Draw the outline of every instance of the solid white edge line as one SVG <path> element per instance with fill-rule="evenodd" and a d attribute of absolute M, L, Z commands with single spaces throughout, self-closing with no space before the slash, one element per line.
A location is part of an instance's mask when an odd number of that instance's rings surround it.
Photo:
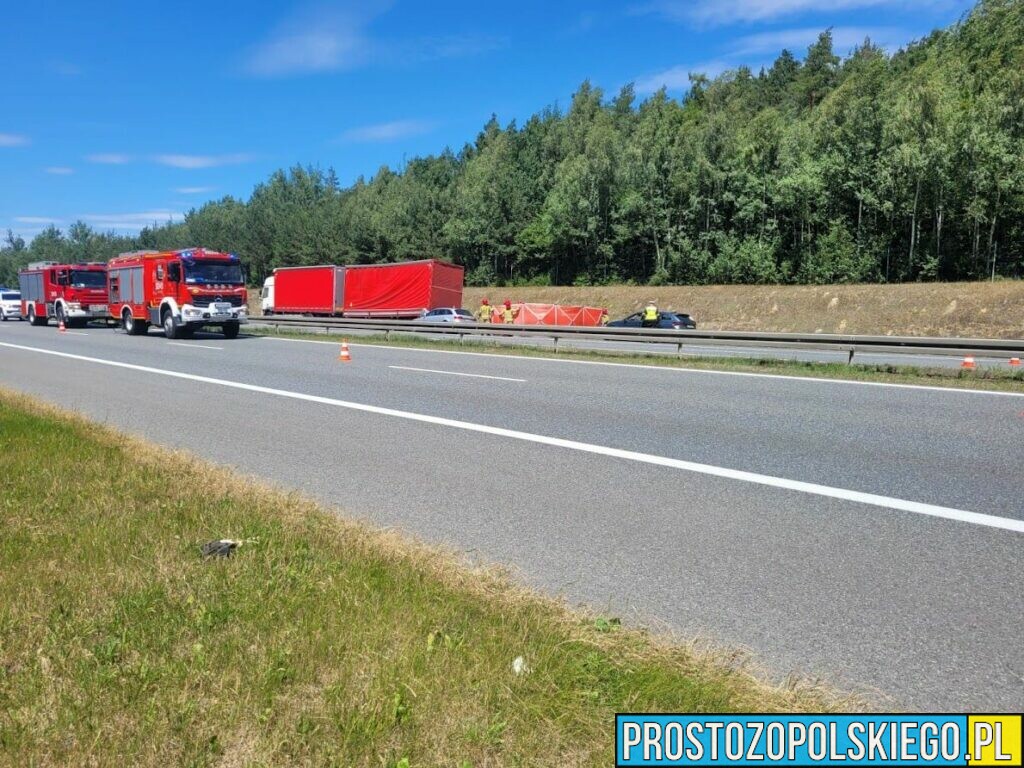
<path fill-rule="evenodd" d="M 828 486 L 637 452 L 452 419 L 364 404 L 181 372 L 15 344 L 0 342 L 0 346 L 20 350 L 230 388 L 337 407 L 368 413 L 495 436 L 586 453 L 676 469 L 700 474 L 803 493 L 988 527 L 1024 533 L 1024 520 L 1008 518 Z"/>
<path fill-rule="evenodd" d="M 445 375 L 476 378 L 524 383 L 528 380 L 525 379 L 486 375 L 466 373 L 402 366 L 389 365 L 388 368 L 398 370 L 420 372 Z"/>
<path fill-rule="evenodd" d="M 891 388 L 946 393 L 1017 397 L 1024 397 L 1024 393 L 922 385 L 917 385 L 789 375 L 756 373 L 667 366 L 655 364 L 647 365 L 601 361 L 578 360 L 550 357 L 433 349 L 419 347 L 349 342 L 350 346 L 391 350 L 405 350 L 438 354 L 465 355 L 494 358 L 582 365 L 617 367 L 654 371 L 663 371 L 686 374 L 700 374 L 771 379 L 776 380 Z M 334 342 L 273 336 L 259 336 L 265 340 L 318 344 L 330 344 L 336 346 L 340 342 Z"/>
<path fill-rule="evenodd" d="M 224 348 L 215 346 L 195 343 L 187 343 L 168 341 L 167 344 L 187 348 L 199 348 L 223 351 Z"/>

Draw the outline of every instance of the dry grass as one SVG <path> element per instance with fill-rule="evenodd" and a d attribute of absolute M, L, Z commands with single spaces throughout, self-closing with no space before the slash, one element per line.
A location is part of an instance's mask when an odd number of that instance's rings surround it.
<path fill-rule="evenodd" d="M 1024 280 L 969 283 L 923 283 L 888 285 L 784 286 L 559 287 L 537 288 L 466 288 L 463 305 L 475 308 L 483 296 L 495 300 L 509 299 L 545 303 L 582 304 L 609 308 L 612 317 L 626 316 L 653 298 L 662 308 L 691 313 L 702 328 L 775 332 L 812 332 L 881 335 L 948 336 L 984 338 L 1021 338 L 1024 334 Z"/>
<path fill-rule="evenodd" d="M 0 450 L 5 458 L 0 499 L 0 765 L 336 765 L 391 766 L 599 765 L 611 763 L 614 711 L 785 711 L 859 706 L 807 681 L 776 687 L 763 682 L 740 655 L 661 640 L 529 592 L 495 571 L 469 568 L 453 556 L 343 518 L 302 498 L 249 481 L 180 453 L 168 452 L 0 389 Z M 197 552 L 200 542 L 223 537 L 252 540 L 229 559 L 203 561 Z M 524 655 L 532 672 L 515 677 L 509 664 Z"/>

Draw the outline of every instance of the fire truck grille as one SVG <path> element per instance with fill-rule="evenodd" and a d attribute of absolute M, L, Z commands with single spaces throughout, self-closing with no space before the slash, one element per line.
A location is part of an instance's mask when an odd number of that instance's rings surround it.
<path fill-rule="evenodd" d="M 191 300 L 192 305 L 198 307 L 207 307 L 215 301 L 226 302 L 230 303 L 232 307 L 238 307 L 242 306 L 242 298 L 239 296 L 226 296 L 222 297 L 212 296 L 193 296 Z"/>

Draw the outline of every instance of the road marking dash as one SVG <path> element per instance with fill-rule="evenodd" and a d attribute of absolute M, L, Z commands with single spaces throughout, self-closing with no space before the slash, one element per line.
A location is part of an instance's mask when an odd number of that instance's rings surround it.
<path fill-rule="evenodd" d="M 140 372 L 324 405 L 427 424 L 451 428 L 612 458 L 675 469 L 731 480 L 943 519 L 1024 534 L 1024 520 L 981 513 L 767 475 L 616 448 L 453 419 L 358 403 L 293 391 L 272 388 L 235 381 L 16 344 L 0 342 L 2 347 Z"/>
<path fill-rule="evenodd" d="M 402 366 L 388 365 L 390 369 L 446 375 L 496 380 L 525 383 L 527 379 L 514 378 L 497 376 L 457 372 Z"/>
<path fill-rule="evenodd" d="M 185 343 L 170 341 L 166 344 L 189 348 L 199 348 L 215 350 L 223 350 L 223 347 L 193 343 Z"/>

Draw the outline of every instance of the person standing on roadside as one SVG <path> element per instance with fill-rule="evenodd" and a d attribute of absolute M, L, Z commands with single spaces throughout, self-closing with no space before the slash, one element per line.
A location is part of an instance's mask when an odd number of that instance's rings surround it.
<path fill-rule="evenodd" d="M 510 300 L 506 299 L 504 302 L 504 307 L 502 313 L 502 320 L 504 324 L 513 324 L 518 314 L 518 310 L 514 310 Z"/>
<path fill-rule="evenodd" d="M 480 323 L 492 323 L 492 309 L 487 298 L 483 298 L 480 306 L 477 312 L 477 321 Z"/>
<path fill-rule="evenodd" d="M 659 315 L 658 307 L 654 301 L 649 301 L 643 312 L 642 323 L 642 327 L 656 327 L 658 323 Z"/>
<path fill-rule="evenodd" d="M 610 321 L 610 317 L 609 312 L 606 308 L 603 309 L 600 318 L 600 322 L 599 320 L 601 326 L 607 326 Z"/>

